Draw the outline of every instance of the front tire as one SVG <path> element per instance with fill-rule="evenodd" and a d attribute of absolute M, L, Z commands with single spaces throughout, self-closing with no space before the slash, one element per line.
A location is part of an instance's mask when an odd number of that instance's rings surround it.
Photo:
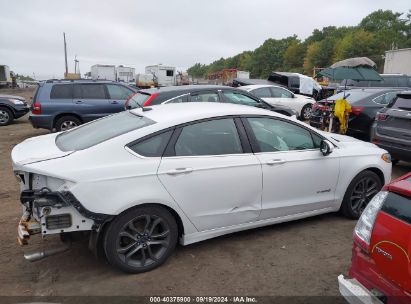
<path fill-rule="evenodd" d="M 174 217 L 164 208 L 156 206 L 141 206 L 127 211 L 117 217 L 110 225 L 105 233 L 104 244 L 104 248 L 108 262 L 114 266 L 125 272 L 132 273 L 139 273 L 148 271 L 158 267 L 166 261 L 173 251 L 176 245 L 178 237 L 178 228 Z"/>
<path fill-rule="evenodd" d="M 312 111 L 312 106 L 311 104 L 307 104 L 302 108 L 300 116 L 302 121 L 305 121 L 310 119 Z"/>
<path fill-rule="evenodd" d="M 376 173 L 367 170 L 360 173 L 352 180 L 347 189 L 340 210 L 343 215 L 349 218 L 354 219 L 358 219 L 369 202 L 382 188 L 382 182 Z"/>
<path fill-rule="evenodd" d="M 0 110 L 0 126 L 4 126 L 8 125 L 13 121 L 14 117 L 12 112 L 8 109 L 4 107 L 1 107 Z"/>

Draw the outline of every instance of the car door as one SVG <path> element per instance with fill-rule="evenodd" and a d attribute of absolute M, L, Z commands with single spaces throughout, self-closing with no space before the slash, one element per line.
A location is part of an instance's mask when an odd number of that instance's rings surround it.
<path fill-rule="evenodd" d="M 107 94 L 108 92 L 108 98 L 107 102 L 109 103 L 109 109 L 111 113 L 116 113 L 124 110 L 126 99 L 127 101 L 128 97 L 134 93 L 132 90 L 124 86 L 116 84 L 106 84 Z"/>
<path fill-rule="evenodd" d="M 312 131 L 298 124 L 278 118 L 266 117 L 249 117 L 243 120 L 256 155 L 262 164 L 263 180 L 262 211 L 260 219 L 266 219 L 296 214 L 331 207 L 335 200 L 335 193 L 339 172 L 339 158 L 337 149 L 327 157 L 323 156 L 319 149 L 322 138 Z"/>
<path fill-rule="evenodd" d="M 112 106 L 108 102 L 108 98 L 105 87 L 103 83 L 87 83 L 85 84 L 74 84 L 74 91 L 73 102 L 75 106 L 76 112 L 81 114 L 84 122 L 86 122 L 112 114 Z"/>
<path fill-rule="evenodd" d="M 297 101 L 292 97 L 294 97 L 293 93 L 285 89 L 278 87 L 272 87 L 270 88 L 272 95 L 272 101 L 273 103 L 281 105 L 290 107 L 294 109 L 299 107 L 298 106 Z"/>
<path fill-rule="evenodd" d="M 260 98 L 269 103 L 275 104 L 275 101 L 272 95 L 272 93 L 269 87 L 260 87 L 262 88 L 258 88 L 251 91 L 249 92 L 256 96 Z"/>
<path fill-rule="evenodd" d="M 254 221 L 258 218 L 261 210 L 262 173 L 260 163 L 247 144 L 245 133 L 240 122 L 230 117 L 197 122 L 181 127 L 176 130 L 166 150 L 166 155 L 162 158 L 158 171 L 159 179 L 170 194 L 196 227 L 200 231 L 236 225 Z M 241 129 L 238 133 L 237 126 Z"/>

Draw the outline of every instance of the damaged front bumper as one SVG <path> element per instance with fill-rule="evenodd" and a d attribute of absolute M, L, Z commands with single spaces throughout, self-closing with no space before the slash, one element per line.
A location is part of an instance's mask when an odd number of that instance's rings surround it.
<path fill-rule="evenodd" d="M 50 234 L 55 234 L 68 233 L 80 231 L 87 231 L 98 230 L 102 224 L 111 219 L 110 215 L 94 213 L 86 209 L 76 198 L 70 191 L 51 191 L 46 188 L 39 190 L 22 190 L 20 199 L 23 206 L 23 214 L 18 225 L 18 234 L 17 238 L 20 245 L 27 245 L 31 235 L 41 234 L 43 237 Z"/>

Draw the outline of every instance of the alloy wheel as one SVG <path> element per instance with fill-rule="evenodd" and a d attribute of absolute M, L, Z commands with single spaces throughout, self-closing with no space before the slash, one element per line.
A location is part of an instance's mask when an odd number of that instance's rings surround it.
<path fill-rule="evenodd" d="M 352 210 L 359 215 L 363 212 L 365 208 L 374 195 L 378 193 L 379 189 L 378 188 L 378 184 L 376 180 L 370 177 L 364 177 L 358 182 L 354 188 L 350 198 L 351 206 Z"/>
<path fill-rule="evenodd" d="M 69 121 L 64 121 L 61 125 L 61 131 L 65 131 L 75 127 L 77 127 L 77 123 L 73 121 L 67 120 Z"/>
<path fill-rule="evenodd" d="M 155 264 L 156 262 L 160 260 L 167 250 L 170 245 L 170 228 L 164 219 L 155 215 L 142 215 L 133 219 L 124 225 L 120 231 L 117 238 L 117 245 L 116 249 L 119 259 L 124 263 L 134 267 L 143 267 Z"/>
<path fill-rule="evenodd" d="M 312 111 L 312 108 L 309 106 L 308 106 L 304 108 L 303 112 L 303 116 L 304 120 L 306 120 L 310 119 Z"/>
<path fill-rule="evenodd" d="M 9 121 L 9 117 L 10 118 L 8 113 L 6 111 L 2 110 L 0 110 L 0 122 L 1 124 L 5 124 Z"/>

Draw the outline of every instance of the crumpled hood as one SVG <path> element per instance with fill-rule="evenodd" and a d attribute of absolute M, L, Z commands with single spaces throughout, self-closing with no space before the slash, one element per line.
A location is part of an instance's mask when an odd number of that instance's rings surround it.
<path fill-rule="evenodd" d="M 55 144 L 55 139 L 58 133 L 54 133 L 35 137 L 27 139 L 13 148 L 11 155 L 12 160 L 14 169 L 21 169 L 20 167 L 28 164 L 52 159 L 64 157 L 73 153 L 73 151 L 69 151 L 65 152 L 61 151 Z"/>

